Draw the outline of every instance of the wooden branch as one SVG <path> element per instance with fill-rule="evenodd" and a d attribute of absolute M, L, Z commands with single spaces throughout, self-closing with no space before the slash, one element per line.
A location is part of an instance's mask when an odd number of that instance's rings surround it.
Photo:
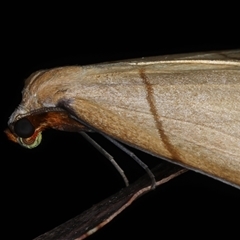
<path fill-rule="evenodd" d="M 81 240 L 86 238 L 97 231 L 101 228 L 107 224 L 112 220 L 125 209 L 133 203 L 137 199 L 147 193 L 151 191 L 151 182 L 149 176 L 145 175 L 134 183 L 99 203 L 95 205 L 78 216 L 43 234 L 34 239 L 35 240 L 77 240 Z M 159 186 L 187 171 L 187 170 L 175 165 L 171 164 L 164 161 L 152 170 L 156 178 L 157 183 L 156 186 Z"/>

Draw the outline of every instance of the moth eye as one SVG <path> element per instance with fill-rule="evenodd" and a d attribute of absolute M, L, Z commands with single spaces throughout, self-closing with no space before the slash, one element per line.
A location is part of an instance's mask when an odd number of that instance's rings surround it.
<path fill-rule="evenodd" d="M 34 134 L 35 130 L 34 126 L 31 123 L 27 118 L 23 118 L 19 120 L 15 123 L 14 127 L 14 131 L 19 137 L 24 138 L 28 138 L 32 136 Z"/>

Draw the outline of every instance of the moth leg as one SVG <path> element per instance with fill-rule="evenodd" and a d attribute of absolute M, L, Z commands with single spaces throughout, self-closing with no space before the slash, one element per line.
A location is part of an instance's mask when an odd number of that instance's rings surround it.
<path fill-rule="evenodd" d="M 84 132 L 80 131 L 82 132 L 78 132 L 90 143 L 101 153 L 112 163 L 115 168 L 119 173 L 122 177 L 125 183 L 126 187 L 129 186 L 129 182 L 123 170 L 122 169 L 117 163 L 111 155 L 96 142 Z"/>
<path fill-rule="evenodd" d="M 112 138 L 100 132 L 102 135 L 115 145 L 131 157 L 135 161 L 146 171 L 150 178 L 152 182 L 151 188 L 154 189 L 156 188 L 156 182 L 155 177 L 154 175 L 146 164 L 139 159 L 136 155 L 121 144 L 119 142 Z"/>
<path fill-rule="evenodd" d="M 87 123 L 75 116 L 74 111 L 72 115 L 70 116 L 78 122 L 85 126 L 92 131 L 100 133 L 102 135 L 119 148 L 127 154 L 143 168 L 149 176 L 152 182 L 151 189 L 155 189 L 156 187 L 156 182 L 155 177 L 154 175 L 146 164 L 139 159 L 136 155 L 121 144 L 119 142 L 108 136 L 102 132 L 97 130 Z M 126 177 L 124 173 L 120 173 L 123 172 L 123 171 L 115 161 L 111 155 L 107 153 L 107 152 L 85 133 L 81 131 L 82 132 L 78 132 L 83 136 L 105 156 L 111 161 L 114 161 L 114 165 L 115 167 L 123 177 L 124 180 Z M 64 107 L 69 113 L 69 111 L 72 112 L 71 109 Z M 125 185 L 128 186 L 128 183 Z M 89 138 L 89 139 L 87 138 L 88 136 Z M 108 157 L 109 155 L 110 157 L 110 158 Z M 91 139 L 90 141 L 88 140 Z"/>

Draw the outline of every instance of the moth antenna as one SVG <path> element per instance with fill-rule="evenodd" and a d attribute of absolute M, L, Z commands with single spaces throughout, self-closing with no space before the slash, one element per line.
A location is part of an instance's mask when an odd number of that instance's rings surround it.
<path fill-rule="evenodd" d="M 146 171 L 150 178 L 152 182 L 151 189 L 155 189 L 156 187 L 156 182 L 154 174 L 152 172 L 147 165 L 143 162 L 132 152 L 117 141 L 114 139 L 108 136 L 101 132 L 99 133 L 101 134 L 111 142 L 127 154 L 137 163 Z"/>
<path fill-rule="evenodd" d="M 129 185 L 129 183 L 128 179 L 125 174 L 123 170 L 122 169 L 110 154 L 104 149 L 95 141 L 88 135 L 86 133 L 81 131 L 82 132 L 78 132 L 92 145 L 102 154 L 108 159 L 119 173 L 122 177 L 125 183 L 126 187 L 130 186 Z"/>

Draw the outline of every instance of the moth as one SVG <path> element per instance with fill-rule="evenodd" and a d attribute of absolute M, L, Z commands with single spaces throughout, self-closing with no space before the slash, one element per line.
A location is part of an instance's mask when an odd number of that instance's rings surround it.
<path fill-rule="evenodd" d="M 22 95 L 22 101 L 10 117 L 6 132 L 10 140 L 20 143 L 24 147 L 31 148 L 35 147 L 41 142 L 43 129 L 50 128 L 66 131 L 86 132 L 91 131 L 102 134 L 115 141 L 123 143 L 158 157 L 240 188 L 240 50 L 232 50 L 230 51 L 171 55 L 83 66 L 68 66 L 35 72 L 26 80 Z"/>

